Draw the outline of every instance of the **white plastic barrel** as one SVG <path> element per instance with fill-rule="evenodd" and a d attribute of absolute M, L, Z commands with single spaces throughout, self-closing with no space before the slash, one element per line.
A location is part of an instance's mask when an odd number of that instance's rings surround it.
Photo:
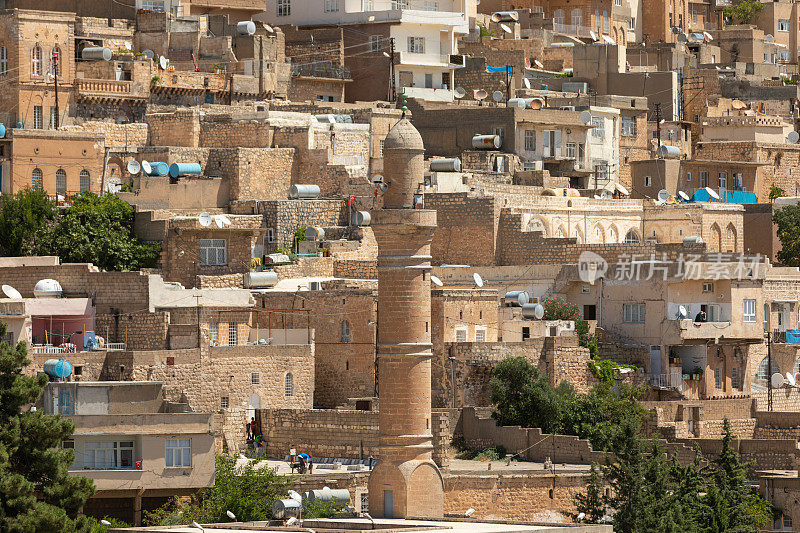
<path fill-rule="evenodd" d="M 501 139 L 499 135 L 475 135 L 472 140 L 472 144 L 473 148 L 478 149 L 490 150 L 495 149 L 499 149 L 501 146 Z"/>

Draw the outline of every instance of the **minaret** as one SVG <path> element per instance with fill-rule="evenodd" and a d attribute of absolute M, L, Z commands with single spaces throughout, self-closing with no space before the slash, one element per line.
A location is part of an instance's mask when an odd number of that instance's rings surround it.
<path fill-rule="evenodd" d="M 436 225 L 436 211 L 413 209 L 413 197 L 424 177 L 424 145 L 419 133 L 405 116 L 405 107 L 403 117 L 390 131 L 384 141 L 384 174 L 388 188 L 384 194 L 384 209 L 373 211 L 371 224 L 378 246 L 378 341 L 377 349 L 379 384 L 379 462 L 369 477 L 369 509 L 372 516 L 388 518 L 421 517 L 430 518 L 443 517 L 443 485 L 441 473 L 432 459 L 431 408 L 431 370 L 432 348 L 430 335 L 431 305 L 430 290 L 431 242 Z"/>

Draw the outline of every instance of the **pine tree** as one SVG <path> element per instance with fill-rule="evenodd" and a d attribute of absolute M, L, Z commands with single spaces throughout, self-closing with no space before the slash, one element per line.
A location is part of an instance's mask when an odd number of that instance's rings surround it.
<path fill-rule="evenodd" d="M 616 510 L 613 519 L 614 531 L 620 533 L 635 533 L 639 531 L 638 526 L 641 511 L 643 512 L 647 489 L 644 478 L 645 463 L 644 458 L 645 453 L 644 442 L 639 435 L 640 426 L 637 419 L 627 417 L 623 422 L 620 432 L 613 442 L 612 447 L 615 457 L 614 461 L 608 460 L 603 470 L 604 477 L 611 488 L 611 495 L 605 499 L 605 503 L 611 508 Z"/>
<path fill-rule="evenodd" d="M 67 469 L 73 460 L 73 451 L 59 449 L 60 443 L 74 432 L 73 422 L 58 416 L 46 415 L 41 411 L 22 410 L 39 400 L 47 381 L 45 376 L 31 377 L 22 374 L 23 369 L 29 362 L 24 341 L 12 347 L 7 342 L 0 342 L 0 531 L 49 532 L 70 532 L 87 526 L 85 521 L 75 519 L 86 501 L 94 492 L 93 482 L 86 478 L 69 475 Z M 6 325 L 0 322 L 0 338 L 5 337 Z"/>
<path fill-rule="evenodd" d="M 598 523 L 601 518 L 605 515 L 605 508 L 603 504 L 603 488 L 599 468 L 597 464 L 593 463 L 590 468 L 589 478 L 587 480 L 585 493 L 579 492 L 574 495 L 573 500 L 576 511 L 575 513 L 564 513 L 574 520 L 578 520 L 578 514 L 584 513 L 583 521 L 590 523 Z"/>

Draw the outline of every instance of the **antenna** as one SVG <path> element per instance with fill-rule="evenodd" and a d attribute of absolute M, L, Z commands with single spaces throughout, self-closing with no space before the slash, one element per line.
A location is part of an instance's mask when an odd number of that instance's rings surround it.
<path fill-rule="evenodd" d="M 207 227 L 211 224 L 212 220 L 212 218 L 210 214 L 206 212 L 204 212 L 199 215 L 198 219 L 199 223 L 202 227 Z"/>
<path fill-rule="evenodd" d="M 141 170 L 141 165 L 138 161 L 134 160 L 132 160 L 127 163 L 127 170 L 130 174 L 134 175 L 138 174 Z"/>
<path fill-rule="evenodd" d="M 482 278 L 478 273 L 474 273 L 473 275 L 473 279 L 476 285 L 480 288 L 484 286 L 484 282 Z"/>
<path fill-rule="evenodd" d="M 500 25 L 504 32 L 508 33 L 512 33 L 512 31 L 510 27 L 506 24 L 502 23 Z"/>
<path fill-rule="evenodd" d="M 458 99 L 459 99 L 463 98 L 466 94 L 466 92 L 464 88 L 460 87 L 456 87 L 454 90 L 454 97 Z"/>
<path fill-rule="evenodd" d="M 799 133 L 795 131 L 791 131 L 787 136 L 786 140 L 788 144 L 792 144 L 797 143 L 800 139 L 800 135 Z"/>
<path fill-rule="evenodd" d="M 772 388 L 778 388 L 782 387 L 785 383 L 784 377 L 782 374 L 776 372 L 776 373 L 772 374 L 770 381 L 772 386 Z"/>
<path fill-rule="evenodd" d="M 433 284 L 440 287 L 443 286 L 443 282 L 436 276 L 435 275 L 431 275 L 430 278 Z"/>
<path fill-rule="evenodd" d="M 668 191 L 665 189 L 663 189 L 658 192 L 657 197 L 660 202 L 666 202 L 668 201 L 670 196 Z"/>
<path fill-rule="evenodd" d="M 23 299 L 22 294 L 13 287 L 9 285 L 4 284 L 1 288 L 3 293 L 10 299 Z"/>
<path fill-rule="evenodd" d="M 500 91 L 494 91 L 492 95 L 492 99 L 496 102 L 500 102 L 503 100 L 504 96 L 502 92 Z"/>
<path fill-rule="evenodd" d="M 685 201 L 689 201 L 690 199 L 690 198 L 687 193 L 686 193 L 683 191 L 678 191 L 678 194 L 681 199 Z"/>
<path fill-rule="evenodd" d="M 586 110 L 580 113 L 579 118 L 582 123 L 586 125 L 590 124 L 592 120 L 592 116 L 590 112 Z"/>

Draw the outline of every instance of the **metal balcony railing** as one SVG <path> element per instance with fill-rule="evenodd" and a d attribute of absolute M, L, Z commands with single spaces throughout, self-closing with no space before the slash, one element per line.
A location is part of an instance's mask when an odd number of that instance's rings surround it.
<path fill-rule="evenodd" d="M 672 389 L 681 392 L 685 389 L 685 384 L 680 372 L 673 372 L 666 374 L 648 374 L 647 383 L 652 387 L 667 389 Z"/>
<path fill-rule="evenodd" d="M 347 80 L 352 79 L 349 67 L 333 65 L 327 62 L 320 63 L 296 63 L 292 64 L 292 77 L 311 77 Z"/>

